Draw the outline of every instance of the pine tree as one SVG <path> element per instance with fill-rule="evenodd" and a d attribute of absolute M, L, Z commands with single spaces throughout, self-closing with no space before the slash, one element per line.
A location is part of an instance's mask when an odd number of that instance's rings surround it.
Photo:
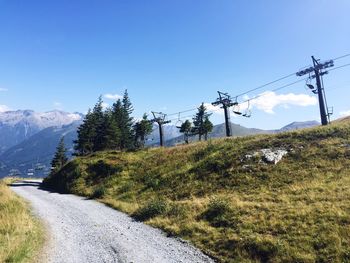
<path fill-rule="evenodd" d="M 145 144 L 145 140 L 147 135 L 149 135 L 152 131 L 152 124 L 148 119 L 148 117 L 146 113 L 144 113 L 142 120 L 136 123 L 134 127 L 135 137 L 136 146 L 143 148 Z"/>
<path fill-rule="evenodd" d="M 183 123 L 182 124 L 180 128 L 180 132 L 183 133 L 184 133 L 184 140 L 187 145 L 189 142 L 189 137 L 191 133 L 192 129 L 192 123 L 188 120 L 187 120 Z"/>
<path fill-rule="evenodd" d="M 123 149 L 129 149 L 134 147 L 134 135 L 133 122 L 133 118 L 130 116 L 133 111 L 133 108 L 129 98 L 127 90 L 125 90 L 124 95 L 122 101 L 121 100 L 117 100 L 117 101 L 113 106 L 113 116 L 116 122 L 116 124 L 120 131 L 120 148 Z"/>
<path fill-rule="evenodd" d="M 110 109 L 106 110 L 104 114 L 104 118 L 102 124 L 100 128 L 101 134 L 100 136 L 101 140 L 99 143 L 100 149 L 98 150 L 104 150 L 108 149 L 110 150 L 119 149 L 120 145 L 120 130 L 118 127 L 114 117 L 113 116 L 112 112 Z"/>
<path fill-rule="evenodd" d="M 100 145 L 103 139 L 101 137 L 103 134 L 103 127 L 104 115 L 102 103 L 103 104 L 101 95 L 91 112 L 90 108 L 84 119 L 82 124 L 78 128 L 77 135 L 78 139 L 74 141 L 75 145 L 75 155 L 87 155 L 93 152 L 101 149 Z"/>
<path fill-rule="evenodd" d="M 122 122 L 123 116 L 123 108 L 122 103 L 120 99 L 119 99 L 113 104 L 112 113 L 112 118 L 118 130 L 119 136 L 118 134 L 118 139 L 116 142 L 116 148 L 121 149 L 122 149 L 121 136 L 122 138 L 122 129 L 121 129 L 123 121 Z"/>
<path fill-rule="evenodd" d="M 196 114 L 193 119 L 193 123 L 194 127 L 192 129 L 192 133 L 198 135 L 199 137 L 199 141 L 201 141 L 203 135 L 207 134 L 208 133 L 205 129 L 204 124 L 205 120 L 212 114 L 209 114 L 205 111 L 207 110 L 203 103 L 198 107 L 198 111 Z"/>
<path fill-rule="evenodd" d="M 95 128 L 95 132 L 93 140 L 93 152 L 97 151 L 104 150 L 103 142 L 104 138 L 105 129 L 105 125 L 104 121 L 105 121 L 104 115 L 103 106 L 102 96 L 99 96 L 98 100 L 94 107 L 92 111 L 92 120 L 91 125 Z"/>
<path fill-rule="evenodd" d="M 132 114 L 133 110 L 133 108 L 130 100 L 128 94 L 127 90 L 125 90 L 123 97 L 122 103 L 123 109 L 123 123 L 121 133 L 122 138 L 121 142 L 124 149 L 129 149 L 134 147 L 134 142 L 133 137 L 134 139 L 133 123 L 133 119 L 130 115 Z"/>
<path fill-rule="evenodd" d="M 207 115 L 205 118 L 203 125 L 203 130 L 205 142 L 208 138 L 208 134 L 213 130 L 213 123 L 209 120 L 209 116 Z"/>
<path fill-rule="evenodd" d="M 55 154 L 53 160 L 51 161 L 51 165 L 53 168 L 52 172 L 56 172 L 59 170 L 67 163 L 68 159 L 66 155 L 67 150 L 66 150 L 64 142 L 64 137 L 62 137 L 59 142 L 58 146 L 57 146 Z"/>
<path fill-rule="evenodd" d="M 96 128 L 94 124 L 94 118 L 92 113 L 90 109 L 89 109 L 87 114 L 85 116 L 82 124 L 78 127 L 77 134 L 77 138 L 74 142 L 75 155 L 87 155 L 93 152 L 94 146 L 94 142 L 96 134 Z"/>

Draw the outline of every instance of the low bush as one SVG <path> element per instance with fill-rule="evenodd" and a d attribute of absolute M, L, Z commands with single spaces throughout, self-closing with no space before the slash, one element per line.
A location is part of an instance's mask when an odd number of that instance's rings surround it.
<path fill-rule="evenodd" d="M 162 199 L 155 199 L 150 201 L 143 206 L 134 213 L 134 215 L 136 219 L 141 221 L 145 221 L 152 218 L 166 213 L 168 209 L 168 205 L 166 201 Z"/>
<path fill-rule="evenodd" d="M 101 198 L 106 195 L 107 191 L 107 188 L 103 185 L 99 186 L 94 190 L 94 191 L 92 195 L 92 198 Z"/>
<path fill-rule="evenodd" d="M 227 199 L 219 197 L 215 197 L 210 200 L 207 210 L 202 214 L 203 219 L 207 220 L 212 226 L 219 227 L 227 227 L 232 225 L 231 214 L 233 212 L 231 208 Z"/>

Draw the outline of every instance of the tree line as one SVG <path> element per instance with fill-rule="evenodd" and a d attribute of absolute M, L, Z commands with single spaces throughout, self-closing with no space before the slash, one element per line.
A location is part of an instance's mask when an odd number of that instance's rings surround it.
<path fill-rule="evenodd" d="M 74 142 L 75 146 L 75 155 L 87 155 L 93 152 L 105 150 L 128 150 L 144 147 L 146 137 L 152 132 L 152 124 L 150 120 L 148 120 L 147 114 L 144 114 L 142 120 L 135 122 L 132 116 L 133 107 L 126 89 L 122 99 L 118 99 L 111 107 L 104 110 L 103 105 L 102 97 L 100 96 L 93 109 L 88 111 L 83 120 L 83 123 L 78 127 L 77 136 L 77 140 Z"/>
<path fill-rule="evenodd" d="M 135 121 L 132 115 L 134 109 L 126 89 L 121 100 L 119 98 L 111 107 L 104 109 L 101 95 L 92 109 L 89 109 L 77 131 L 77 138 L 74 142 L 74 155 L 79 156 L 85 156 L 97 151 L 110 150 L 133 150 L 143 148 L 147 137 L 152 131 L 153 125 L 153 121 L 148 119 L 146 112 L 141 120 Z M 209 133 L 213 130 L 213 125 L 209 119 L 210 115 L 205 107 L 203 102 L 198 108 L 197 112 L 193 118 L 193 122 L 187 120 L 179 126 L 180 132 L 184 134 L 184 141 L 188 143 L 191 136 L 198 136 L 199 140 L 207 140 Z M 55 155 L 52 161 L 52 166 L 54 170 L 60 169 L 67 161 L 65 145 L 62 137 L 57 147 Z"/>

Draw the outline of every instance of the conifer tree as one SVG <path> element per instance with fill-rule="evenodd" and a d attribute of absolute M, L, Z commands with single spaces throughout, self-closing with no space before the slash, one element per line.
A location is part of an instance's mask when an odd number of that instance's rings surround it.
<path fill-rule="evenodd" d="M 94 142 L 96 134 L 96 128 L 94 124 L 94 118 L 92 113 L 90 109 L 89 109 L 83 120 L 83 123 L 78 127 L 77 134 L 77 140 L 74 141 L 75 146 L 74 147 L 75 151 L 75 155 L 86 155 L 92 153 L 94 148 Z"/>
<path fill-rule="evenodd" d="M 201 141 L 203 135 L 207 134 L 208 133 L 205 128 L 204 125 L 205 119 L 206 121 L 207 117 L 209 122 L 209 116 L 212 115 L 206 112 L 207 110 L 203 103 L 198 107 L 198 111 L 196 114 L 193 118 L 193 123 L 194 127 L 192 129 L 192 133 L 198 135 L 199 137 L 199 141 Z"/>
<path fill-rule="evenodd" d="M 122 130 L 122 126 L 123 120 L 122 122 L 123 116 L 123 110 L 122 103 L 120 99 L 119 99 L 113 104 L 112 113 L 112 117 L 116 126 L 119 131 L 119 135 L 117 143 L 117 148 L 122 149 L 121 136 Z"/>
<path fill-rule="evenodd" d="M 98 150 L 104 150 L 108 149 L 110 150 L 119 149 L 120 145 L 120 130 L 118 127 L 114 117 L 113 116 L 111 109 L 107 109 L 104 113 L 103 121 L 100 128 L 101 135 L 98 137 L 100 137 L 99 148 Z"/>
<path fill-rule="evenodd" d="M 121 142 L 122 146 L 124 149 L 128 149 L 133 148 L 134 139 L 133 123 L 133 119 L 131 116 L 133 109 L 127 90 L 125 90 L 123 97 L 122 103 L 123 111 L 123 122 L 121 132 Z"/>
<path fill-rule="evenodd" d="M 208 138 L 208 134 L 213 130 L 213 123 L 209 120 L 209 116 L 206 116 L 203 124 L 203 128 L 204 138 L 206 142 Z"/>
<path fill-rule="evenodd" d="M 182 124 L 180 128 L 180 132 L 184 134 L 184 140 L 187 145 L 189 142 L 189 137 L 191 133 L 192 129 L 192 123 L 188 120 L 187 120 L 183 123 Z"/>
<path fill-rule="evenodd" d="M 62 137 L 59 142 L 58 147 L 57 145 L 56 151 L 54 157 L 51 162 L 51 166 L 53 167 L 53 172 L 57 172 L 59 170 L 67 163 L 68 159 L 66 155 L 67 150 L 66 150 L 64 142 L 64 137 Z"/>
<path fill-rule="evenodd" d="M 105 122 L 104 124 L 105 119 L 104 116 L 103 105 L 102 96 L 99 96 L 98 100 L 94 107 L 92 111 L 92 120 L 91 124 L 94 128 L 95 132 L 93 140 L 93 152 L 103 150 L 103 144 L 105 128 Z"/>
<path fill-rule="evenodd" d="M 125 90 L 122 100 L 117 100 L 117 101 L 113 106 L 113 115 L 115 119 L 117 125 L 120 131 L 120 148 L 123 149 L 129 149 L 134 147 L 134 138 L 133 119 L 131 116 L 132 111 L 133 113 L 133 108 L 129 98 L 127 90 Z"/>
<path fill-rule="evenodd" d="M 104 115 L 103 108 L 102 103 L 103 105 L 102 97 L 100 96 L 92 111 L 91 112 L 90 108 L 84 119 L 82 124 L 78 128 L 77 135 L 77 140 L 74 141 L 75 145 L 75 155 L 86 155 L 98 150 L 102 150 L 100 145 L 103 139 L 101 137 L 103 134 L 103 127 Z"/>
<path fill-rule="evenodd" d="M 150 134 L 152 131 L 152 124 L 148 119 L 148 117 L 146 113 L 144 113 L 142 120 L 141 120 L 135 124 L 134 128 L 135 132 L 135 136 L 136 146 L 142 148 L 144 147 L 145 143 L 146 136 Z"/>

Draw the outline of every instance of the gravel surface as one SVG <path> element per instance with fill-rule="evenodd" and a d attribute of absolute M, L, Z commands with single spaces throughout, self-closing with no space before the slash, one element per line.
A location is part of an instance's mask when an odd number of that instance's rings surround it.
<path fill-rule="evenodd" d="M 182 240 L 168 237 L 161 231 L 134 220 L 125 214 L 112 209 L 95 201 L 73 195 L 66 195 L 54 193 L 39 189 L 40 181 L 23 181 L 11 186 L 12 190 L 30 202 L 34 212 L 48 225 L 49 239 L 43 261 L 55 263 L 119 262 L 135 263 L 144 262 L 215 262 L 192 246 Z"/>

